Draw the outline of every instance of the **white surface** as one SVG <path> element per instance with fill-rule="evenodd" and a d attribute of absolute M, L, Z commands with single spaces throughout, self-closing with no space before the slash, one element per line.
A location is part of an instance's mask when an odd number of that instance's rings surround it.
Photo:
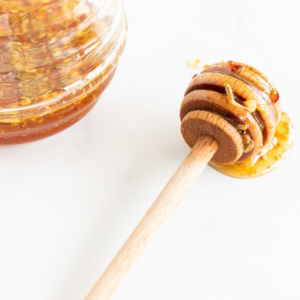
<path fill-rule="evenodd" d="M 188 59 L 200 57 L 207 63 L 232 59 L 252 64 L 267 74 L 278 85 L 284 109 L 294 121 L 296 128 L 300 128 L 299 56 L 300 52 L 299 27 L 300 1 L 222 1 L 126 0 L 126 8 L 129 24 L 129 38 L 119 69 L 111 85 L 93 111 L 82 121 L 67 131 L 48 139 L 30 144 L 0 148 L 1 171 L 0 176 L 1 195 L 0 204 L 0 300 L 82 300 L 89 290 L 168 180 L 189 150 L 180 136 L 178 110 L 187 84 L 197 71 L 187 67 Z M 262 178 L 251 180 L 234 180 L 207 168 L 165 227 L 113 299 L 118 300 L 244 299 L 300 299 L 300 247 L 299 144 L 295 145 L 292 155 L 280 169 Z"/>

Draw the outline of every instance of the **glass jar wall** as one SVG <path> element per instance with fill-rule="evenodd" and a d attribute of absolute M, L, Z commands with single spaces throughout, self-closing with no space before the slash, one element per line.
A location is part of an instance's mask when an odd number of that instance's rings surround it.
<path fill-rule="evenodd" d="M 2 1 L 0 8 L 0 144 L 16 144 L 38 140 L 55 134 L 71 126 L 87 114 L 97 102 L 100 96 L 110 82 L 114 74 L 126 40 L 127 31 L 122 0 L 17 0 L 15 1 Z"/>

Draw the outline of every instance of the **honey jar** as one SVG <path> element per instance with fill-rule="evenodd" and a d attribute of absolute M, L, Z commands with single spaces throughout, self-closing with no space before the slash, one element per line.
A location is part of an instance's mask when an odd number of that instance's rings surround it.
<path fill-rule="evenodd" d="M 0 8 L 0 144 L 16 144 L 34 141 L 51 136 L 69 127 L 79 121 L 93 108 L 113 77 L 125 44 L 127 32 L 127 24 L 124 12 L 122 0 L 14 0 L 10 1 L 1 1 Z"/>

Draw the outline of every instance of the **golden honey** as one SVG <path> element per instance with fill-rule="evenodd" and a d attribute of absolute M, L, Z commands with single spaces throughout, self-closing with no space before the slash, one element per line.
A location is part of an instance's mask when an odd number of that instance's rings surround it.
<path fill-rule="evenodd" d="M 67 128 L 78 121 L 91 110 L 113 77 L 126 40 L 127 31 L 122 1 L 117 0 L 109 1 L 96 1 L 92 4 L 84 0 L 23 0 L 21 1 L 2 1 L 0 8 L 0 144 L 15 144 L 33 141 L 50 136 Z"/>
<path fill-rule="evenodd" d="M 266 174 L 274 170 L 282 164 L 286 159 L 290 153 L 292 149 L 294 142 L 294 128 L 292 123 L 289 117 L 283 112 L 279 124 L 277 125 L 273 141 L 269 147 L 269 148 L 253 158 L 245 161 L 238 162 L 234 164 L 228 165 L 220 165 L 210 162 L 209 165 L 218 171 L 226 175 L 237 178 L 241 178 L 245 179 L 250 178 L 255 178 Z"/>

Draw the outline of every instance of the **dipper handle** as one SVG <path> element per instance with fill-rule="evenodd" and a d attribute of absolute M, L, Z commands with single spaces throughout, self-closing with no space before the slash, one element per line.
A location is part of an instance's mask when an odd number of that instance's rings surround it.
<path fill-rule="evenodd" d="M 85 299 L 86 300 L 108 300 L 117 291 L 118 287 L 122 284 L 129 272 L 139 259 L 173 212 L 197 178 L 216 152 L 218 148 L 218 144 L 211 136 L 201 136 L 185 159 L 148 211 L 140 222 L 99 279 Z"/>

